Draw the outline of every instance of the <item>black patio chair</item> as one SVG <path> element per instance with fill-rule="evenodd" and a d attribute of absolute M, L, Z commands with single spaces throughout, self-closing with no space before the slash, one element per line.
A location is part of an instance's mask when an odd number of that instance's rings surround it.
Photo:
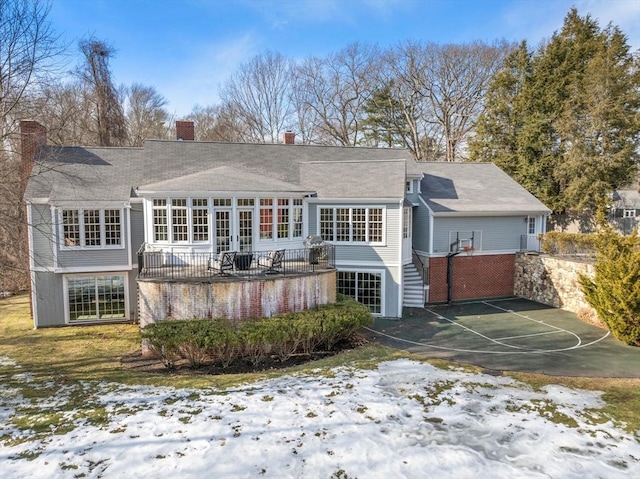
<path fill-rule="evenodd" d="M 233 270 L 236 252 L 219 252 L 217 259 L 210 258 L 208 261 L 208 270 L 212 270 L 216 271 L 221 275 Z"/>

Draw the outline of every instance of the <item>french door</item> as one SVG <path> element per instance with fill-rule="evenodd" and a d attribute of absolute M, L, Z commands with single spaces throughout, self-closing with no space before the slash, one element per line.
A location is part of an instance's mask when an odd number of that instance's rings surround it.
<path fill-rule="evenodd" d="M 215 242 L 216 252 L 227 251 L 236 251 L 241 252 L 253 250 L 253 209 L 239 209 L 235 211 L 235 216 L 231 208 L 225 209 L 215 209 L 214 213 L 215 227 Z"/>

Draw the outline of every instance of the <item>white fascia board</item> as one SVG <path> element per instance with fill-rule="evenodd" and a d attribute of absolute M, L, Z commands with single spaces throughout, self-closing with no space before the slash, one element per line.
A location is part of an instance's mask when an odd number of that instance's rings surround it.
<path fill-rule="evenodd" d="M 395 262 L 366 261 L 362 261 L 342 260 L 340 261 L 336 260 L 335 263 L 336 268 L 362 267 L 375 268 L 396 268 L 402 265 Z"/>
<path fill-rule="evenodd" d="M 54 268 L 53 272 L 58 273 L 70 274 L 71 273 L 91 273 L 114 272 L 129 272 L 132 268 L 127 265 L 110 265 L 108 266 L 99 266 L 77 267 L 60 267 Z"/>
<path fill-rule="evenodd" d="M 135 190 L 139 196 L 143 196 L 151 198 L 168 198 L 205 197 L 218 197 L 222 198 L 243 197 L 248 197 L 252 198 L 257 197 L 295 196 L 303 197 L 306 195 L 316 193 L 313 191 L 295 191 L 291 190 L 273 191 L 268 191 L 248 190 L 242 191 L 238 190 L 228 191 L 211 190 L 203 191 L 198 190 L 180 191 L 154 190 Z"/>
<path fill-rule="evenodd" d="M 24 200 L 26 204 L 45 204 L 45 205 L 49 203 L 49 199 L 48 197 L 45 197 L 41 198 L 25 198 L 25 200 Z"/>
<path fill-rule="evenodd" d="M 64 209 L 86 209 L 90 208 L 103 209 L 120 209 L 124 207 L 128 201 L 118 200 L 62 200 L 50 203 L 57 208 Z"/>
<path fill-rule="evenodd" d="M 403 202 L 404 198 L 393 197 L 389 198 L 380 198 L 376 197 L 366 198 L 326 198 L 310 197 L 305 199 L 311 204 L 355 204 L 390 203 Z"/>
<path fill-rule="evenodd" d="M 472 256 L 483 256 L 504 255 L 514 255 L 520 252 L 520 250 L 493 250 L 489 251 L 474 251 Z M 443 257 L 447 257 L 449 255 L 445 252 L 440 252 L 436 253 L 430 254 L 425 255 L 431 258 Z M 464 252 L 459 254 L 459 256 L 467 256 Z"/>
<path fill-rule="evenodd" d="M 529 210 L 519 210 L 515 211 L 464 211 L 442 212 L 432 212 L 433 217 L 440 217 L 444 218 L 449 217 L 509 217 L 532 216 L 546 215 L 546 211 L 535 210 L 537 211 Z"/>
<path fill-rule="evenodd" d="M 422 205 L 426 207 L 429 212 L 430 216 L 433 216 L 434 212 L 433 211 L 428 204 L 421 195 L 420 197 L 419 195 L 419 201 Z"/>

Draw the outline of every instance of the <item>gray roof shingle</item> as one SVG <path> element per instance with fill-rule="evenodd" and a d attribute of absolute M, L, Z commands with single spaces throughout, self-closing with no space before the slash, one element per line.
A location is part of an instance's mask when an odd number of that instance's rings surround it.
<path fill-rule="evenodd" d="M 375 197 L 403 198 L 405 160 L 411 156 L 406 149 L 390 149 L 296 145 L 148 140 L 142 148 L 46 147 L 39 157 L 26 193 L 25 198 L 47 198 L 51 201 L 126 200 L 130 198 L 132 188 L 139 187 L 140 192 L 153 190 L 217 192 L 238 191 L 265 192 L 317 192 L 320 197 L 332 196 L 360 198 Z"/>
<path fill-rule="evenodd" d="M 412 162 L 410 169 L 420 168 L 424 174 L 421 183 L 421 196 L 436 215 L 470 215 L 551 214 L 550 210 L 517 182 L 492 163 L 422 163 Z"/>

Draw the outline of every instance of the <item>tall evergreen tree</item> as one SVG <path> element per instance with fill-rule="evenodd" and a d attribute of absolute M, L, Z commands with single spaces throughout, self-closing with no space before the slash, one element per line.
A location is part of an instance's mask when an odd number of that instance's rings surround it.
<path fill-rule="evenodd" d="M 631 181 L 637 168 L 639 144 L 640 74 L 638 60 L 630 51 L 624 35 L 618 28 L 610 25 L 602 31 L 590 16 L 580 17 L 575 7 L 567 15 L 562 29 L 535 53 L 530 53 L 524 43 L 508 59 L 502 71 L 495 75 L 488 93 L 486 109 L 479 121 L 477 132 L 470 149 L 472 159 L 479 161 L 493 161 L 502 167 L 553 210 L 559 212 L 591 208 L 613 189 Z"/>

